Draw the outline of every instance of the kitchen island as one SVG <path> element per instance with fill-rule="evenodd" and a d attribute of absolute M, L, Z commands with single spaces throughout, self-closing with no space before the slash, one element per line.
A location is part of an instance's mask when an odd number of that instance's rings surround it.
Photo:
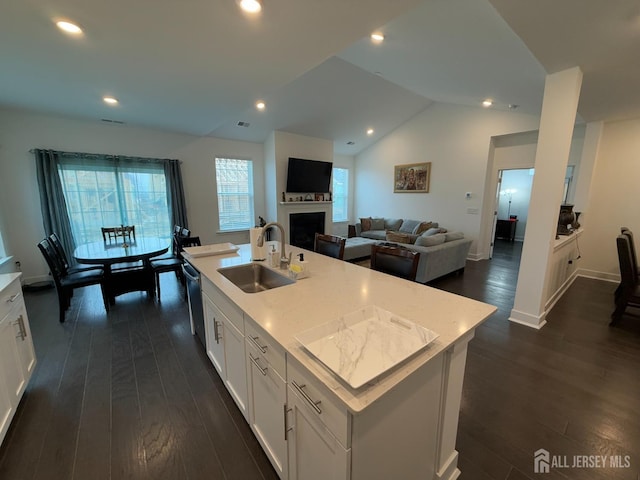
<path fill-rule="evenodd" d="M 202 275 L 207 353 L 281 478 L 286 479 L 455 479 L 459 474 L 455 444 L 467 345 L 479 325 L 495 311 L 495 307 L 294 247 L 287 248 L 295 255 L 304 252 L 311 275 L 292 284 L 257 293 L 245 293 L 220 273 L 220 268 L 251 263 L 249 245 L 242 245 L 237 253 L 200 257 L 184 256 Z M 309 354 L 296 339 L 302 332 L 338 319 L 357 310 L 372 305 L 434 332 L 439 336 L 424 349 L 360 388 L 353 388 Z"/>

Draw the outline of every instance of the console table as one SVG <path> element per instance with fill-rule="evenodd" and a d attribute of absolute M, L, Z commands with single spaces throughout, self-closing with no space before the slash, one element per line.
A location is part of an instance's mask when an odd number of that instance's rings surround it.
<path fill-rule="evenodd" d="M 498 219 L 496 225 L 495 238 L 498 239 L 498 238 L 507 239 L 512 242 L 515 240 L 515 236 L 518 219 L 514 219 L 502 220 Z"/>

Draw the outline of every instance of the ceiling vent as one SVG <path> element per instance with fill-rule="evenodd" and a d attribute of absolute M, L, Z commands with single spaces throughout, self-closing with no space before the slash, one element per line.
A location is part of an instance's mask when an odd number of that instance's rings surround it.
<path fill-rule="evenodd" d="M 106 119 L 101 119 L 101 121 L 107 123 L 119 124 L 123 124 L 126 122 L 116 120 Z"/>
<path fill-rule="evenodd" d="M 250 123 L 249 122 L 239 121 L 236 126 L 248 128 L 250 125 Z"/>
<path fill-rule="evenodd" d="M 353 141 L 349 141 L 345 144 L 350 145 L 355 145 L 355 142 Z"/>

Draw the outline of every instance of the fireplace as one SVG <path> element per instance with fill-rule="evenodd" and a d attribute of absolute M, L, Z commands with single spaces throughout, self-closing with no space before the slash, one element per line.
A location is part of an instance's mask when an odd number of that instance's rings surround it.
<path fill-rule="evenodd" d="M 315 212 L 313 213 L 300 213 L 290 214 L 289 219 L 290 244 L 304 249 L 313 250 L 314 248 L 315 233 L 319 233 L 324 234 L 325 230 L 325 212 Z"/>

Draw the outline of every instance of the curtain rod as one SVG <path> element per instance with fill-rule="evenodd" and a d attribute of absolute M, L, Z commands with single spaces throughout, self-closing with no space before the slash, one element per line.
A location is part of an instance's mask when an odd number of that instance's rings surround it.
<path fill-rule="evenodd" d="M 31 148 L 28 153 L 34 153 L 38 150 L 50 151 L 57 154 L 67 157 L 95 159 L 101 159 L 105 158 L 110 159 L 135 160 L 133 161 L 152 162 L 178 161 L 181 165 L 182 161 L 178 159 L 160 158 L 140 157 L 120 155 L 87 153 L 79 152 L 69 152 L 44 149 L 39 149 Z"/>

